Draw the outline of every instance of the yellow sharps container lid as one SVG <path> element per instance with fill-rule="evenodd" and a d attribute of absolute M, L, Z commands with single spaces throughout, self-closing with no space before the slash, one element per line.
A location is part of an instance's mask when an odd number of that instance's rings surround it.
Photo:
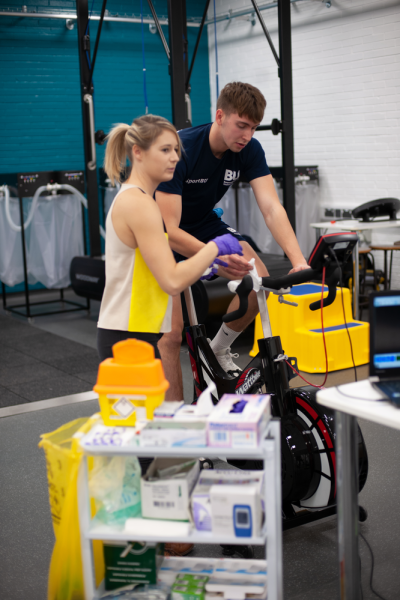
<path fill-rule="evenodd" d="M 99 394 L 120 392 L 134 394 L 159 394 L 166 391 L 169 387 L 169 383 L 165 378 L 161 360 L 156 359 L 153 346 L 146 342 L 134 339 L 129 339 L 116 343 L 113 347 L 113 358 L 109 358 L 100 363 L 98 373 L 97 382 L 93 390 Z"/>

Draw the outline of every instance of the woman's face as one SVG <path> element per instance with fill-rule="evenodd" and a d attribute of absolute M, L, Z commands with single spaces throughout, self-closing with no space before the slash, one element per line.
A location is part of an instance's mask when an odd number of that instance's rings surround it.
<path fill-rule="evenodd" d="M 178 152 L 179 148 L 176 135 L 172 132 L 168 130 L 164 130 L 159 136 L 148 150 L 142 153 L 143 165 L 150 176 L 155 180 L 160 182 L 172 180 L 176 165 L 179 160 Z"/>

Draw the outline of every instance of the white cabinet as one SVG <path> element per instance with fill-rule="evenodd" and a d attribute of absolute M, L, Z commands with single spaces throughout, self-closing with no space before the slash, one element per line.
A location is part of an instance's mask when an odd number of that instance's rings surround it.
<path fill-rule="evenodd" d="M 226 458 L 264 460 L 265 488 L 264 493 L 266 517 L 264 527 L 260 536 L 254 537 L 217 536 L 211 532 L 198 531 L 192 528 L 188 536 L 171 536 L 171 532 L 164 534 L 161 528 L 157 536 L 149 535 L 144 538 L 142 532 L 138 541 L 181 542 L 204 544 L 224 544 L 265 545 L 268 564 L 268 600 L 283 600 L 282 581 L 282 537 L 280 421 L 273 418 L 268 424 L 260 447 L 255 449 L 227 449 L 219 450 L 215 448 L 142 448 L 134 446 L 126 447 L 99 447 L 84 448 L 84 459 L 81 465 L 78 480 L 78 499 L 83 569 L 86 600 L 98 598 L 105 590 L 101 587 L 96 589 L 94 574 L 92 540 L 132 541 L 135 535 L 103 525 L 92 525 L 90 514 L 90 500 L 88 486 L 87 456 L 92 455 L 128 455 L 145 456 L 192 457 L 196 458 L 205 457 L 212 458 L 222 454 Z"/>

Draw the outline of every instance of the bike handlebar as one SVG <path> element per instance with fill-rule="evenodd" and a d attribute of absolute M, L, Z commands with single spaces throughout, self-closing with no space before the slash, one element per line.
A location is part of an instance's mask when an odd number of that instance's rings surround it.
<path fill-rule="evenodd" d="M 294 285 L 308 282 L 313 280 L 317 276 L 317 272 L 313 269 L 309 268 L 304 270 L 282 276 L 278 278 L 266 277 L 262 277 L 262 286 L 270 289 L 277 290 L 290 288 Z"/>
<path fill-rule="evenodd" d="M 277 278 L 265 277 L 262 278 L 262 286 L 274 290 L 285 290 L 297 284 L 310 282 L 318 276 L 318 272 L 310 268 Z M 227 314 L 222 317 L 223 322 L 228 323 L 238 319 L 242 317 L 246 314 L 248 306 L 248 297 L 253 288 L 253 280 L 250 275 L 246 275 L 236 289 L 239 299 L 240 304 L 237 310 Z M 329 270 L 325 283 L 328 287 L 328 294 L 323 300 L 322 306 L 326 307 L 330 305 L 334 302 L 336 295 L 336 286 L 339 281 L 341 276 L 339 266 Z M 313 311 L 317 310 L 321 308 L 321 301 L 319 300 L 310 304 L 309 308 Z"/>

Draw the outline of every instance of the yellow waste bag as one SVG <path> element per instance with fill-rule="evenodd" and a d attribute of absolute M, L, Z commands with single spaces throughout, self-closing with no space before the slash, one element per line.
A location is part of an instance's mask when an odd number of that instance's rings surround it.
<path fill-rule="evenodd" d="M 99 418 L 99 414 L 92 417 L 79 419 L 64 425 L 53 432 L 41 436 L 42 440 L 38 445 L 45 450 L 50 506 L 56 540 L 50 564 L 48 587 L 48 600 L 85 600 L 84 593 L 77 494 L 77 480 L 79 467 L 82 457 L 82 451 L 79 445 L 79 440 L 92 426 Z M 96 541 L 93 545 L 94 559 L 96 575 L 97 586 L 104 577 L 104 562 L 102 548 L 102 542 Z"/>

